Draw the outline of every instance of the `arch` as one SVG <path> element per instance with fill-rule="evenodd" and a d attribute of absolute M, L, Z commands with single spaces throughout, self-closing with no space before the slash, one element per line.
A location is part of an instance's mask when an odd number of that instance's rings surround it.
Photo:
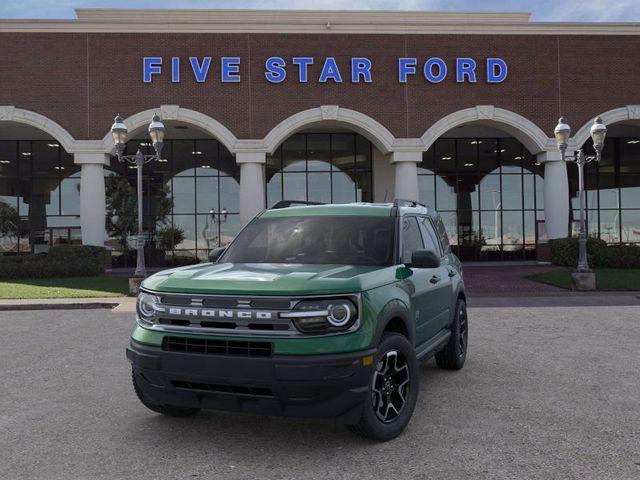
<path fill-rule="evenodd" d="M 0 106 L 0 122 L 15 122 L 31 126 L 39 129 L 50 135 L 69 153 L 73 153 L 75 140 L 69 132 L 57 123 L 49 118 L 36 112 L 12 106 Z"/>
<path fill-rule="evenodd" d="M 628 105 L 626 106 L 610 110 L 598 115 L 602 119 L 604 124 L 608 126 L 615 123 L 630 120 L 640 120 L 640 105 Z M 580 128 L 575 134 L 572 139 L 574 149 L 580 149 L 590 137 L 590 129 L 593 123 L 594 117 L 593 117 Z"/>
<path fill-rule="evenodd" d="M 341 124 L 364 136 L 369 140 L 385 155 L 393 149 L 395 138 L 387 128 L 372 118 L 362 113 L 335 105 L 324 105 L 319 107 L 301 111 L 285 119 L 278 124 L 264 137 L 263 142 L 268 153 L 273 153 L 283 141 L 295 133 L 310 125 L 321 122 Z"/>
<path fill-rule="evenodd" d="M 124 122 L 130 132 L 148 125 L 153 115 L 157 112 L 163 121 L 179 121 L 197 127 L 213 136 L 217 140 L 221 142 L 231 153 L 235 154 L 237 138 L 232 132 L 221 123 L 213 118 L 202 113 L 175 105 L 162 105 L 158 108 L 150 109 L 135 114 L 125 119 Z M 115 150 L 110 132 L 107 132 L 102 141 L 104 152 L 110 154 L 114 154 Z"/>
<path fill-rule="evenodd" d="M 434 123 L 421 137 L 426 149 L 430 148 L 437 139 L 453 128 L 472 122 L 479 122 L 495 126 L 510 134 L 517 139 L 533 154 L 549 149 L 554 148 L 554 140 L 550 138 L 535 124 L 526 118 L 516 113 L 489 105 L 482 105 L 453 112 Z"/>

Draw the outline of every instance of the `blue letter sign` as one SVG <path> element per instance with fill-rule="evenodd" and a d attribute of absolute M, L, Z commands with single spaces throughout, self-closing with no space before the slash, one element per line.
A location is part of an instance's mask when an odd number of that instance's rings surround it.
<path fill-rule="evenodd" d="M 265 65 L 266 73 L 265 71 L 265 76 L 268 81 L 272 83 L 280 83 L 286 79 L 286 73 L 285 66 L 286 64 L 283 58 L 279 57 L 271 57 L 266 60 Z"/>
<path fill-rule="evenodd" d="M 191 57 L 189 58 L 194 75 L 195 78 L 198 83 L 202 83 L 205 82 L 210 67 L 211 61 L 211 57 L 204 57 L 202 63 L 203 64 L 199 64 L 197 57 Z"/>
<path fill-rule="evenodd" d="M 351 59 L 351 79 L 352 83 L 359 83 L 361 75 L 366 83 L 372 83 L 371 68 L 372 64 L 370 59 L 362 57 L 355 57 Z"/>
<path fill-rule="evenodd" d="M 162 57 L 143 57 L 143 83 L 151 83 L 152 79 L 152 75 L 161 73 Z"/>
<path fill-rule="evenodd" d="M 449 71 L 454 75 L 456 83 L 477 83 L 479 75 L 489 84 L 503 83 L 508 77 L 508 64 L 503 58 L 489 57 L 483 60 L 486 64 L 486 68 L 477 68 L 478 60 L 472 57 L 444 58 L 434 56 L 421 59 L 414 57 L 397 57 L 397 83 L 408 83 L 421 67 L 424 80 L 431 84 L 437 84 L 447 80 L 452 81 Z M 330 56 L 318 59 L 310 56 L 269 56 L 264 62 L 264 76 L 267 82 L 275 84 L 290 81 L 307 84 L 310 80 L 319 83 L 331 82 L 338 84 L 343 83 L 343 76 L 335 56 Z M 167 70 L 163 76 L 163 57 L 159 56 L 143 57 L 142 68 L 143 83 L 151 83 L 161 77 L 167 82 L 180 83 L 183 77 L 182 62 L 187 58 L 177 57 L 168 57 Z M 349 68 L 350 72 L 344 72 L 351 83 L 374 83 L 373 60 L 367 57 L 348 57 L 346 53 L 340 52 L 344 69 Z M 220 60 L 220 76 L 217 81 L 224 83 L 241 83 L 241 57 L 216 57 L 216 61 Z M 208 74 L 211 68 L 212 56 L 198 57 L 187 57 L 196 83 L 206 83 L 210 78 Z M 287 72 L 288 67 L 298 71 Z"/>
<path fill-rule="evenodd" d="M 438 83 L 442 82 L 445 78 L 447 74 L 447 67 L 445 62 L 441 58 L 436 57 L 428 59 L 424 66 L 424 75 L 427 80 L 432 83 Z M 437 67 L 437 74 L 434 73 L 434 67 Z"/>
<path fill-rule="evenodd" d="M 339 69 L 334 57 L 327 57 L 324 64 L 320 74 L 319 83 L 326 83 L 329 79 L 333 80 L 337 83 L 342 83 L 341 73 L 340 75 Z"/>
<path fill-rule="evenodd" d="M 487 58 L 487 83 L 502 83 L 506 79 L 508 71 L 507 64 L 503 59 L 499 58 Z"/>
<path fill-rule="evenodd" d="M 411 74 L 415 74 L 416 70 L 416 66 L 417 60 L 416 58 L 400 58 L 398 63 L 399 71 L 399 76 L 398 78 L 400 83 L 407 83 L 407 75 Z"/>

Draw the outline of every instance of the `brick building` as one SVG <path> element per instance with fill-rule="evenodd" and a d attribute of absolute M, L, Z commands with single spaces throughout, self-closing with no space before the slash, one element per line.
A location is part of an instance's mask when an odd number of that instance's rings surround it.
<path fill-rule="evenodd" d="M 530 23 L 528 14 L 495 13 L 131 10 L 77 10 L 77 20 L 0 20 L 0 214 L 4 217 L 0 234 L 0 253 L 42 251 L 59 242 L 106 244 L 113 252 L 115 265 L 127 265 L 122 241 L 105 229 L 105 215 L 115 184 L 124 177 L 135 187 L 136 168 L 117 162 L 109 129 L 115 115 L 120 113 L 129 129 L 128 151 L 151 150 L 145 127 L 157 112 L 168 129 L 162 159 L 144 168 L 145 224 L 150 235 L 149 262 L 155 263 L 161 233 L 178 227 L 186 237 L 168 253 L 179 257 L 205 258 L 211 247 L 227 243 L 255 213 L 281 199 L 329 202 L 389 201 L 395 197 L 416 199 L 437 207 L 445 220 L 454 246 L 464 259 L 534 259 L 540 243 L 575 232 L 578 206 L 576 166 L 562 162 L 552 135 L 559 116 L 566 116 L 574 131 L 569 148 L 590 150 L 589 127 L 598 115 L 609 128 L 602 161 L 586 168 L 589 231 L 611 243 L 640 243 L 640 65 L 635 58 L 640 46 L 640 24 Z M 171 198 L 169 208 L 159 212 L 159 195 Z"/>

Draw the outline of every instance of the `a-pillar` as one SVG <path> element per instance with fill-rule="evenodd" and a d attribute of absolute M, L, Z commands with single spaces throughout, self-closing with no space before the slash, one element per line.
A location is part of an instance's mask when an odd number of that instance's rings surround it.
<path fill-rule="evenodd" d="M 563 238 L 568 237 L 569 210 L 569 189 L 566 162 L 562 161 L 560 152 L 551 151 L 537 154 L 537 162 L 544 164 L 544 192 L 545 222 L 548 239 Z"/>
<path fill-rule="evenodd" d="M 263 152 L 236 152 L 236 161 L 240 166 L 240 216 L 241 224 L 244 225 L 250 221 L 256 215 L 265 209 L 265 188 L 264 167 L 266 160 L 266 154 Z"/>
<path fill-rule="evenodd" d="M 418 201 L 419 199 L 417 164 L 422 161 L 422 151 L 399 151 L 390 153 L 391 161 L 395 169 L 395 198 Z"/>
<path fill-rule="evenodd" d="M 82 243 L 86 245 L 104 246 L 105 238 L 106 203 L 104 173 L 103 167 L 109 164 L 109 156 L 103 153 L 82 153 L 74 153 L 74 163 L 81 165 L 80 196 L 80 212 Z"/>

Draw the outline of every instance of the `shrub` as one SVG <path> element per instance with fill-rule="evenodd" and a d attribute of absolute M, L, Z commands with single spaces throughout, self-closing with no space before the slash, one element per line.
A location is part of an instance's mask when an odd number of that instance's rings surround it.
<path fill-rule="evenodd" d="M 596 252 L 593 259 L 593 266 L 597 267 L 620 268 L 640 268 L 640 246 L 630 245 L 612 245 Z"/>
<path fill-rule="evenodd" d="M 84 276 L 93 276 L 104 273 L 104 262 L 106 250 L 101 247 L 89 246 L 59 245 L 51 248 L 48 253 L 11 256 L 0 256 L 0 278 L 38 278 Z"/>
<path fill-rule="evenodd" d="M 551 262 L 556 265 L 563 266 L 568 266 L 572 267 L 577 265 L 579 248 L 578 243 L 578 238 L 574 237 L 568 238 L 549 240 Z M 608 247 L 606 242 L 600 239 L 590 236 L 587 240 L 587 253 L 588 261 L 592 264 L 595 253 Z"/>
<path fill-rule="evenodd" d="M 590 236 L 587 241 L 587 254 L 590 267 L 619 268 L 640 268 L 640 246 L 630 245 L 607 245 L 605 241 Z M 551 262 L 556 265 L 572 267 L 576 267 L 578 260 L 578 238 L 565 238 L 561 239 L 550 240 L 551 256 Z"/>

